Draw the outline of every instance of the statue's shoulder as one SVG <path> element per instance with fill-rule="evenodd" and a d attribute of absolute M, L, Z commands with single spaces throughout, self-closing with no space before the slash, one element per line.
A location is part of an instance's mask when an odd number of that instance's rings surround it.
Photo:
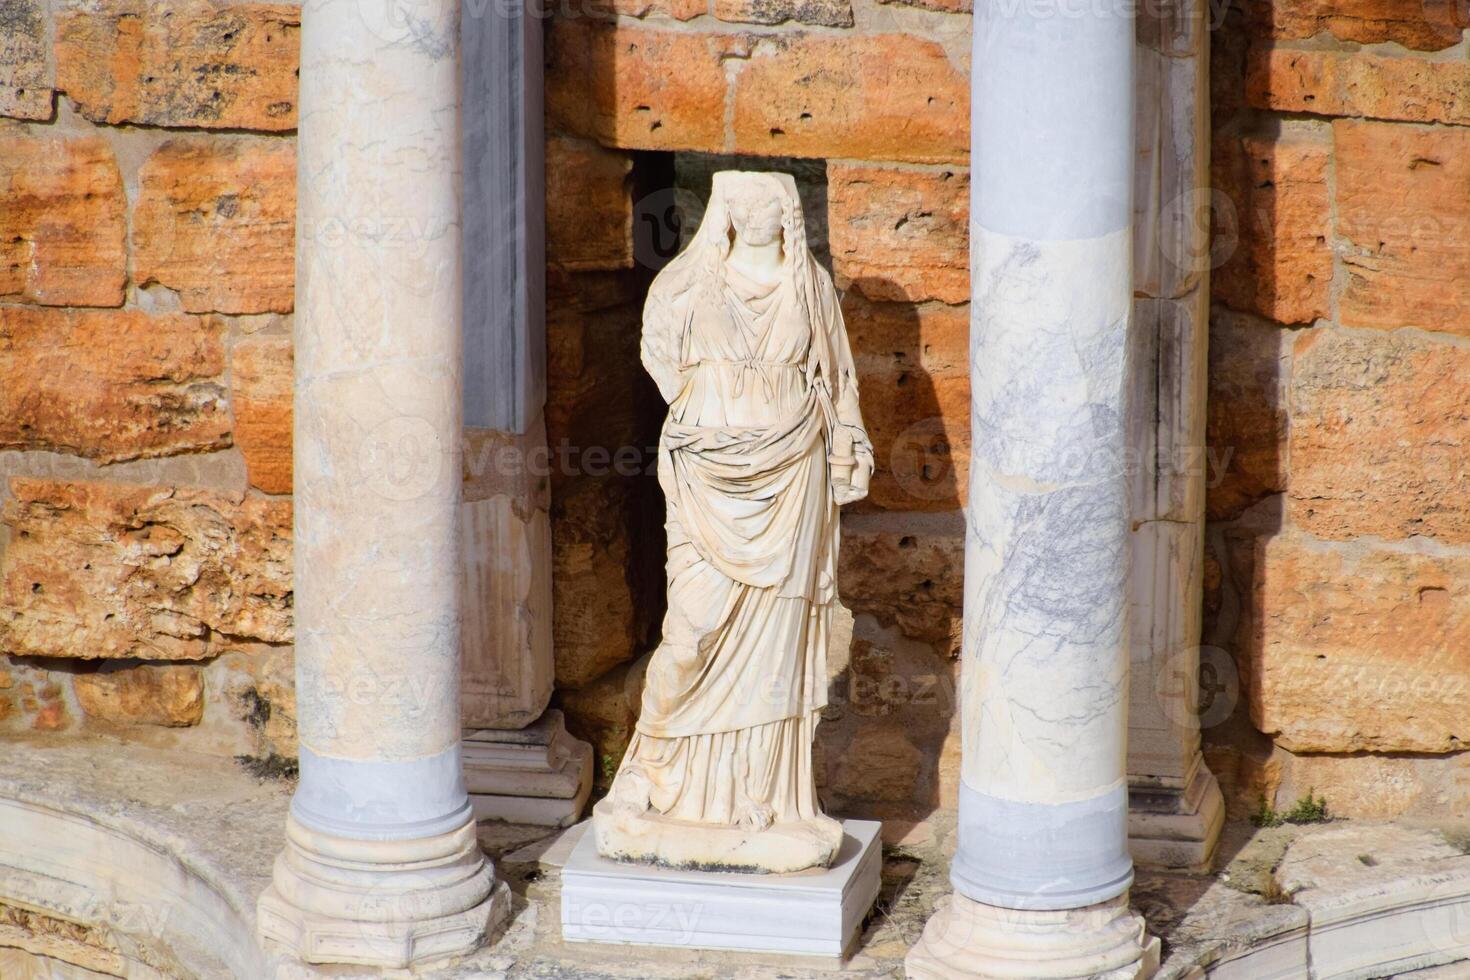
<path fill-rule="evenodd" d="M 645 309 L 659 308 L 679 309 L 686 305 L 698 291 L 701 284 L 700 267 L 696 262 L 682 262 L 677 259 L 657 274 L 649 287 Z"/>

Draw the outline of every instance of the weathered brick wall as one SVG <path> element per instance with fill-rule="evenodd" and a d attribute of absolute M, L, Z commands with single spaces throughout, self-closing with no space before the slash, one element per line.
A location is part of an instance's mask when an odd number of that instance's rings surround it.
<path fill-rule="evenodd" d="M 299 13 L 294 4 L 220 3 L 195 0 L 0 0 L 0 653 L 0 729 L 121 731 L 130 737 L 181 740 L 215 752 L 294 755 L 290 559 L 291 310 L 293 293 L 295 100 Z"/>
<path fill-rule="evenodd" d="M 1241 701 L 1236 717 L 1206 733 L 1211 764 L 1233 792 L 1237 814 L 1263 794 L 1285 804 L 1314 787 L 1339 812 L 1376 816 L 1464 811 L 1470 787 L 1470 574 L 1470 132 L 1470 76 L 1463 5 L 1345 0 L 1299 3 L 1238 0 L 1213 36 L 1214 182 L 1229 204 L 1217 213 L 1220 254 L 1230 256 L 1215 274 L 1211 338 L 1209 436 L 1224 476 L 1208 493 L 1212 563 L 1208 572 L 1206 642 L 1224 650 L 1240 671 Z"/>

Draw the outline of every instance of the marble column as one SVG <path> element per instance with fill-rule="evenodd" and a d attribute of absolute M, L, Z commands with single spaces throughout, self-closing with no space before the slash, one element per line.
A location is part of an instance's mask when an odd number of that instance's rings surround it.
<path fill-rule="evenodd" d="M 459 710 L 462 297 L 458 2 L 415 0 L 410 9 L 359 0 L 306 0 L 301 37 L 295 419 L 295 602 L 300 781 L 287 822 L 287 842 L 258 906 L 260 935 L 306 961 L 401 967 L 471 951 L 481 943 L 507 901 L 480 849 L 462 775 Z"/>
<path fill-rule="evenodd" d="M 1128 564 L 1130 551 L 1127 432 L 1135 370 L 1131 361 L 1134 26 L 1130 4 L 986 4 L 976 6 L 972 62 L 971 349 L 973 455 L 968 493 L 961 705 L 964 738 L 958 845 L 951 872 L 956 894 L 929 922 L 907 965 L 911 978 L 1129 978 L 1149 976 L 1159 949 L 1126 903 L 1133 872 L 1127 845 Z"/>

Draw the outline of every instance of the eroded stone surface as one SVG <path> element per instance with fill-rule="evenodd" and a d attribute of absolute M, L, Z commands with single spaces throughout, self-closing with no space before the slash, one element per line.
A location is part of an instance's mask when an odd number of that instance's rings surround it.
<path fill-rule="evenodd" d="M 127 205 L 121 175 L 110 145 L 101 137 L 49 138 L 0 135 L 0 198 L 6 205 L 0 212 L 0 298 L 54 305 L 117 306 L 122 304 L 127 261 L 125 247 Z"/>
<path fill-rule="evenodd" d="M 223 388 L 224 359 L 222 326 L 212 319 L 178 314 L 151 315 L 138 310 L 56 310 L 0 306 L 0 448 L 43 449 L 72 453 L 105 462 L 217 449 L 229 445 L 230 429 Z"/>
<path fill-rule="evenodd" d="M 139 175 L 140 189 L 133 219 L 133 280 L 142 286 L 153 281 L 178 291 L 185 311 L 241 314 L 291 311 L 293 307 L 295 236 L 295 151 L 290 143 L 262 139 L 207 142 L 175 141 L 164 144 L 143 164 Z M 339 226 L 334 232 L 345 236 L 354 233 Z M 333 233 L 331 228 L 308 230 L 320 234 Z"/>
<path fill-rule="evenodd" d="M 1331 145 L 1311 133 L 1291 133 L 1276 136 L 1250 135 L 1240 138 L 1225 136 L 1217 139 L 1212 164 L 1214 185 L 1229 197 L 1235 215 L 1217 214 L 1217 234 L 1232 236 L 1227 259 L 1212 275 L 1213 296 L 1236 310 L 1256 313 L 1282 323 L 1307 323 L 1329 314 L 1329 292 L 1333 276 L 1327 174 Z"/>
<path fill-rule="evenodd" d="M 242 501 L 209 491 L 131 485 L 15 479 L 3 515 L 10 534 L 0 587 L 0 651 L 15 655 L 85 658 L 134 658 L 142 660 L 199 660 L 218 652 L 232 638 L 250 638 L 281 644 L 292 639 L 290 567 L 291 509 L 289 502 L 250 498 Z"/>
<path fill-rule="evenodd" d="M 1342 253 L 1347 275 L 1340 301 L 1343 325 L 1395 329 L 1406 325 L 1470 336 L 1470 300 L 1458 286 L 1470 275 L 1470 196 L 1464 192 L 1470 181 L 1470 129 L 1416 127 L 1344 120 L 1334 123 L 1338 231 L 1351 245 Z"/>
<path fill-rule="evenodd" d="M 630 183 L 632 161 L 629 155 L 603 148 L 592 142 L 553 137 L 546 143 L 547 260 L 571 271 L 607 270 L 633 266 L 633 206 Z"/>
<path fill-rule="evenodd" d="M 1252 47 L 1248 64 L 1247 89 L 1251 103 L 1258 108 L 1332 116 L 1359 116 L 1410 121 L 1461 124 L 1470 123 L 1470 65 L 1462 61 L 1431 61 L 1420 58 L 1382 56 L 1360 51 L 1338 51 L 1267 46 Z"/>
<path fill-rule="evenodd" d="M 829 232 L 834 274 L 840 288 L 854 288 L 872 300 L 921 301 L 935 298 L 948 303 L 963 303 L 969 300 L 968 250 L 969 174 L 964 169 L 901 169 L 832 163 L 828 165 Z"/>
<path fill-rule="evenodd" d="M 291 4 L 241 3 L 222 5 L 203 0 L 126 0 L 101 3 L 96 0 L 66 0 L 57 16 L 57 84 L 92 122 L 282 131 L 295 129 L 300 8 Z"/>
<path fill-rule="evenodd" d="M 0 8 L 0 115 L 31 120 L 49 120 L 53 114 L 54 98 L 52 85 L 54 77 L 48 57 L 49 37 L 43 4 L 38 0 L 7 0 Z"/>
<path fill-rule="evenodd" d="M 1300 752 L 1446 752 L 1458 750 L 1470 736 L 1470 721 L 1464 709 L 1470 684 L 1470 558 L 1442 556 L 1363 543 L 1333 544 L 1291 532 L 1258 541 L 1251 601 L 1255 623 L 1250 642 L 1251 716 L 1256 726 L 1289 750 Z"/>
<path fill-rule="evenodd" d="M 198 666 L 177 664 L 103 664 L 97 671 L 75 675 L 73 684 L 80 706 L 89 719 L 125 725 L 141 724 L 168 727 L 183 727 L 197 724 L 203 716 L 204 688 L 202 671 Z"/>
<path fill-rule="evenodd" d="M 266 493 L 287 494 L 292 490 L 292 441 L 293 397 L 292 338 L 281 334 L 248 338 L 237 343 L 231 352 L 231 402 L 234 418 L 234 440 L 244 454 L 250 484 Z"/>
<path fill-rule="evenodd" d="M 1248 7 L 1255 32 L 1282 39 L 1306 39 L 1325 31 L 1340 40 L 1369 44 L 1392 41 L 1415 49 L 1438 50 L 1457 43 L 1466 24 L 1463 10 L 1452 3 L 1434 2 L 1406 4 L 1390 0 L 1309 0 L 1288 4 L 1274 3 L 1269 0 L 1252 0 Z"/>
<path fill-rule="evenodd" d="M 962 162 L 968 158 L 969 86 L 967 76 L 951 62 L 941 45 L 906 35 L 839 37 L 811 34 L 789 34 L 762 39 L 735 81 L 734 124 L 735 147 L 741 152 L 932 163 Z"/>
<path fill-rule="evenodd" d="M 713 12 L 715 17 L 723 21 L 752 24 L 771 25 L 794 21 L 800 24 L 841 28 L 854 26 L 854 16 L 851 0 L 713 0 Z"/>
<path fill-rule="evenodd" d="M 1213 480 L 1206 485 L 1207 514 L 1212 520 L 1237 516 L 1244 508 L 1287 486 L 1288 388 L 1292 336 L 1277 325 L 1217 310 L 1210 323 L 1206 439 Z"/>
<path fill-rule="evenodd" d="M 1296 525 L 1321 537 L 1347 541 L 1367 534 L 1391 541 L 1422 536 L 1458 544 L 1470 542 L 1470 473 L 1465 462 L 1470 449 L 1470 407 L 1464 394 L 1470 387 L 1470 349 L 1401 333 L 1386 335 L 1371 331 L 1319 330 L 1296 339 L 1291 388 L 1289 514 Z"/>

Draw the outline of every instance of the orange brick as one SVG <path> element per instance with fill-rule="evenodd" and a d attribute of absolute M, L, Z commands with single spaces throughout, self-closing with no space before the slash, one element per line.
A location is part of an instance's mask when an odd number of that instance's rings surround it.
<path fill-rule="evenodd" d="M 709 0 L 587 0 L 591 11 L 627 17 L 642 18 L 651 16 L 666 17 L 679 21 L 686 21 L 709 13 Z"/>
<path fill-rule="evenodd" d="M 1250 103 L 1258 108 L 1336 116 L 1360 116 L 1384 119 L 1462 124 L 1470 123 L 1470 65 L 1463 61 L 1434 62 L 1412 57 L 1381 56 L 1365 53 L 1254 46 L 1249 57 L 1247 88 Z"/>
<path fill-rule="evenodd" d="M 1289 3 L 1278 0 L 1252 0 L 1248 5 L 1256 33 L 1279 39 L 1307 39 L 1325 31 L 1340 40 L 1365 44 L 1392 42 L 1422 50 L 1439 50 L 1458 43 L 1463 29 L 1470 25 L 1463 13 L 1464 7 L 1451 0 L 1424 0 L 1418 3 L 1399 0 L 1293 0 Z"/>
<path fill-rule="evenodd" d="M 1295 525 L 1322 538 L 1350 541 L 1367 535 L 1388 540 L 1423 537 L 1456 544 L 1470 543 L 1470 400 L 1470 349 L 1406 334 L 1324 330 L 1304 335 L 1296 343 L 1291 382 L 1289 514 Z"/>
<path fill-rule="evenodd" d="M 49 450 L 73 453 L 106 462 L 217 449 L 229 445 L 229 426 L 223 398 L 224 359 L 221 326 L 212 320 L 177 314 L 152 315 L 138 310 L 59 310 L 0 305 L 0 448 Z"/>
<path fill-rule="evenodd" d="M 234 419 L 234 440 L 244 456 L 250 484 L 263 492 L 275 494 L 292 493 L 293 350 L 292 337 L 269 335 L 249 338 L 236 344 L 231 356 L 231 397 Z"/>
<path fill-rule="evenodd" d="M 1207 515 L 1214 520 L 1232 519 L 1249 506 L 1286 488 L 1287 474 L 1288 398 L 1291 332 L 1271 324 L 1217 310 L 1210 323 L 1206 441 L 1212 466 L 1207 483 Z"/>
<path fill-rule="evenodd" d="M 630 183 L 632 160 L 627 154 L 602 148 L 594 143 L 552 136 L 546 143 L 546 182 L 547 260 L 569 270 L 584 271 L 629 268 L 633 265 L 633 217 Z"/>
<path fill-rule="evenodd" d="M 933 373 L 965 373 L 968 368 L 970 314 L 968 305 L 951 305 L 935 302 L 918 304 L 869 302 L 856 292 L 848 292 L 843 299 L 842 307 L 849 339 L 860 373 L 918 371 Z"/>
<path fill-rule="evenodd" d="M 94 122 L 282 131 L 295 129 L 300 7 L 288 4 L 237 3 L 219 4 L 206 0 L 114 0 L 101 7 L 78 0 L 69 0 L 58 17 L 56 55 L 58 84 L 85 117 Z"/>
<path fill-rule="evenodd" d="M 110 146 L 101 138 L 46 138 L 0 137 L 0 297 L 50 305 L 115 306 L 123 304 L 126 273 L 126 200 L 122 179 Z"/>
<path fill-rule="evenodd" d="M 921 370 L 913 370 L 860 375 L 861 409 L 874 448 L 876 468 L 866 506 L 897 511 L 928 511 L 951 510 L 963 504 L 970 456 L 968 373 L 931 373 Z"/>
<path fill-rule="evenodd" d="M 555 129 L 596 140 L 608 146 L 632 149 L 720 151 L 723 147 L 726 82 L 722 57 L 745 43 L 734 37 L 671 32 L 583 20 L 553 20 L 547 40 L 546 97 L 548 123 Z"/>
<path fill-rule="evenodd" d="M 966 73 L 951 63 L 942 46 L 907 35 L 855 37 L 795 33 L 762 38 L 736 80 L 734 129 L 737 151 L 749 153 L 932 163 L 963 162 L 968 158 L 969 118 L 969 85 Z"/>
<path fill-rule="evenodd" d="M 1408 325 L 1470 336 L 1470 296 L 1463 287 L 1470 278 L 1470 129 L 1431 129 L 1383 123 L 1338 121 L 1335 125 L 1338 230 L 1352 245 L 1342 254 L 1348 277 L 1340 298 L 1340 317 L 1345 325 L 1394 329 Z"/>
<path fill-rule="evenodd" d="M 1325 141 L 1294 135 L 1276 137 L 1253 135 L 1242 138 L 1222 137 L 1215 142 L 1213 166 L 1215 187 L 1226 194 L 1233 205 L 1234 215 L 1217 216 L 1216 235 L 1234 236 L 1233 246 L 1226 260 L 1211 278 L 1214 298 L 1239 311 L 1253 312 L 1282 323 L 1307 323 L 1328 315 L 1333 268 L 1330 234 L 1331 221 L 1326 173 L 1331 149 Z"/>
<path fill-rule="evenodd" d="M 240 314 L 292 311 L 294 282 L 295 146 L 277 141 L 247 141 L 166 143 L 149 157 L 140 170 L 140 188 L 133 224 L 134 280 L 140 284 L 156 282 L 178 291 L 186 311 Z"/>
<path fill-rule="evenodd" d="M 833 163 L 828 165 L 829 238 L 835 277 L 840 288 L 854 288 L 872 299 L 918 301 L 936 299 L 955 304 L 969 299 L 968 250 L 968 209 L 969 173 L 961 169 L 920 170 Z"/>
<path fill-rule="evenodd" d="M 49 33 L 40 0 L 8 0 L 0 8 L 0 116 L 32 120 L 50 120 L 54 111 L 54 96 L 52 74 L 48 59 Z"/>
<path fill-rule="evenodd" d="M 146 664 L 131 666 L 104 664 L 99 671 L 75 674 L 72 684 L 78 703 L 89 720 L 124 725 L 147 725 L 165 727 L 185 727 L 198 724 L 203 718 L 205 693 L 202 669 L 196 666 L 183 664 Z"/>

